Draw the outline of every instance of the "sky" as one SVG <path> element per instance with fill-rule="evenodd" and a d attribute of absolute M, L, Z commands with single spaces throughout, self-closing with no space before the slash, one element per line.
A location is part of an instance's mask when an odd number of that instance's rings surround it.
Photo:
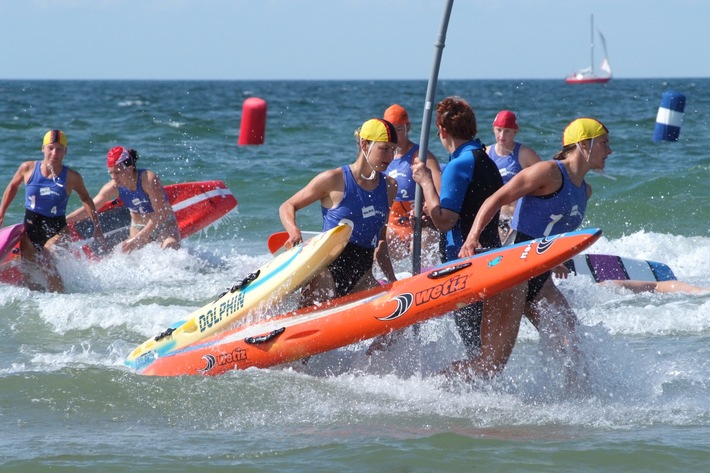
<path fill-rule="evenodd" d="M 447 0 L 0 0 L 0 79 L 293 80 L 327 80 L 428 79 L 432 71 Z M 441 58 L 439 79 L 561 79 L 575 70 L 590 65 L 590 17 L 593 13 L 596 26 L 606 37 L 611 67 L 616 78 L 710 78 L 710 63 L 707 50 L 710 43 L 710 0 L 454 0 Z M 596 38 L 596 67 L 601 59 L 601 46 Z"/>

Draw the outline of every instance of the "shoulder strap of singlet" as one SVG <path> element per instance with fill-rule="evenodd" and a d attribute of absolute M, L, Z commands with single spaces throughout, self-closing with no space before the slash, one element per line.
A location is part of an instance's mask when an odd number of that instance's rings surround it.
<path fill-rule="evenodd" d="M 412 163 L 414 158 L 414 154 L 419 150 L 419 145 L 415 143 L 406 155 L 405 155 L 401 158 L 405 158 L 410 164 Z"/>
<path fill-rule="evenodd" d="M 549 198 L 553 197 L 557 195 L 564 189 L 565 183 L 568 177 L 564 164 L 560 161 L 555 161 L 562 178 L 562 182 L 560 187 L 552 193 L 545 196 L 540 196 L 543 198 Z"/>

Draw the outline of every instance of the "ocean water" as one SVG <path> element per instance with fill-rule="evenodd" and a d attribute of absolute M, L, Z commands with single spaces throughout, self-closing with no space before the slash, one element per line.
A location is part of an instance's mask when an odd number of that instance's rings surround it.
<path fill-rule="evenodd" d="M 463 354 L 450 318 L 444 317 L 423 324 L 418 338 L 406 333 L 388 353 L 366 357 L 364 343 L 312 358 L 310 363 L 235 372 L 216 378 L 151 378 L 134 374 L 123 366 L 123 359 L 137 345 L 203 304 L 270 259 L 264 241 L 280 228 L 277 207 L 318 172 L 351 162 L 357 153 L 352 131 L 396 101 L 408 108 L 413 125 L 412 139 L 419 140 L 426 81 L 222 82 L 0 81 L 0 188 L 4 188 L 22 160 L 41 159 L 41 139 L 46 130 L 59 127 L 69 135 L 69 151 L 64 163 L 80 171 L 92 195 L 106 182 L 105 157 L 110 147 L 120 144 L 138 149 L 142 165 L 157 171 L 164 183 L 224 179 L 240 206 L 217 225 L 186 241 L 179 252 L 164 252 L 151 248 L 94 262 L 67 260 L 60 265 L 69 293 L 47 294 L 0 284 L 0 471 L 191 471 L 394 472 L 706 471 L 710 461 L 710 295 L 635 294 L 595 285 L 581 277 L 558 282 L 582 321 L 589 377 L 584 386 L 567 386 L 553 351 L 539 342 L 536 331 L 525 322 L 508 366 L 496 381 L 469 384 L 441 379 L 436 372 Z M 587 181 L 595 188 L 584 226 L 602 228 L 605 234 L 592 251 L 666 262 L 681 280 L 710 288 L 710 155 L 707 151 L 710 86 L 709 79 L 615 80 L 603 86 L 570 86 L 561 81 L 439 81 L 436 99 L 461 94 L 476 109 L 482 141 L 492 142 L 491 122 L 499 109 L 514 109 L 522 126 L 518 138 L 548 160 L 559 148 L 563 126 L 578 116 L 594 116 L 609 126 L 613 151 L 606 172 L 617 180 L 591 174 Z M 651 141 L 661 94 L 676 89 L 688 97 L 679 142 Z M 242 102 L 253 95 L 268 101 L 266 144 L 253 147 L 237 147 Z M 304 229 L 319 229 L 320 211 L 314 206 L 298 213 Z M 20 194 L 9 209 L 3 225 L 19 222 L 23 212 Z M 447 155 L 432 132 L 429 147 L 443 163 Z"/>

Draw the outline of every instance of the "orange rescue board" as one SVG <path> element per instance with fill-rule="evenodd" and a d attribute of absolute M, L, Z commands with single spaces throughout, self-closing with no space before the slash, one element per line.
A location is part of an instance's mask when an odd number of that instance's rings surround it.
<path fill-rule="evenodd" d="M 551 269 L 592 245 L 601 235 L 601 229 L 589 229 L 534 240 L 446 263 L 418 275 L 383 286 L 311 307 L 280 315 L 265 321 L 239 327 L 219 334 L 149 362 L 141 374 L 164 376 L 189 375 L 218 375 L 231 370 L 253 367 L 263 368 L 293 361 L 378 336 L 446 313 L 457 308 L 485 299 Z"/>

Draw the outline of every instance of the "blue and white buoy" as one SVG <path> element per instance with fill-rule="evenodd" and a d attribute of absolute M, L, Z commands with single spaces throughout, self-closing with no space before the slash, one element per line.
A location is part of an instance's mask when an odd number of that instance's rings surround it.
<path fill-rule="evenodd" d="M 672 91 L 668 91 L 663 93 L 660 106 L 658 110 L 653 138 L 653 142 L 666 141 L 678 141 L 683 117 L 686 98 L 683 93 Z"/>

